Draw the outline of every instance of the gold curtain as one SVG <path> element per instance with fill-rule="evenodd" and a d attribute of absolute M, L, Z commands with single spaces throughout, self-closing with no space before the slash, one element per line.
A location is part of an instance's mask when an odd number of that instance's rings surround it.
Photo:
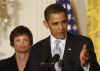
<path fill-rule="evenodd" d="M 94 45 L 97 58 L 97 59 L 100 65 L 100 0 L 88 0 L 88 35 L 93 41 Z"/>

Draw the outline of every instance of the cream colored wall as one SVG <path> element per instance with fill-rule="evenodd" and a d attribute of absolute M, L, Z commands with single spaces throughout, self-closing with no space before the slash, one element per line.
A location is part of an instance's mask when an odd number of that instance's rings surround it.
<path fill-rule="evenodd" d="M 71 2 L 73 5 L 74 6 L 77 18 L 77 19 L 79 26 L 81 34 L 87 36 L 87 0 L 71 0 Z"/>
<path fill-rule="evenodd" d="M 34 43 L 35 43 L 40 40 L 48 36 L 49 34 L 49 30 L 47 30 L 44 26 L 42 22 L 44 18 L 43 14 L 44 12 L 45 6 L 46 8 L 49 4 L 54 3 L 55 3 L 56 0 L 26 0 L 22 1 L 24 0 L 19 0 L 21 5 L 20 4 L 20 8 L 18 16 L 20 16 L 17 18 L 19 18 L 17 22 L 20 23 L 16 25 L 18 25 L 21 24 L 26 26 L 32 31 L 34 39 Z M 10 26 L 8 29 L 8 31 L 2 35 L 7 35 L 6 38 L 4 36 L 0 37 L 0 39 L 2 38 L 2 41 L 1 39 L 0 42 L 0 46 L 1 44 L 0 49 L 0 59 L 2 59 L 6 58 L 10 56 L 14 53 L 14 50 L 10 47 L 9 40 L 9 35 L 10 31 L 16 26 Z M 86 26 L 82 24 L 86 23 L 86 17 L 85 13 L 86 13 L 85 7 L 84 0 L 72 0 L 70 1 L 74 2 L 75 6 L 77 7 L 76 10 L 77 8 L 77 13 L 79 21 L 79 22 L 83 27 L 83 34 L 87 34 L 85 33 L 86 29 Z"/>
<path fill-rule="evenodd" d="M 33 34 L 34 39 L 34 43 L 35 43 L 39 40 L 47 36 L 48 35 L 48 31 L 47 31 L 45 27 L 44 29 L 44 26 L 42 22 L 44 18 L 44 12 L 45 6 L 46 8 L 49 4 L 54 3 L 56 2 L 53 0 L 32 0 L 28 1 L 28 0 L 23 3 L 23 1 L 21 2 L 22 4 L 22 8 L 20 12 L 20 24 L 22 24 L 28 26 L 31 30 Z"/>

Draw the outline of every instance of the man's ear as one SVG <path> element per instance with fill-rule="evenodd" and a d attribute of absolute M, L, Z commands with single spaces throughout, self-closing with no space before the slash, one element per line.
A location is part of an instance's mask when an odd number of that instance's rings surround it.
<path fill-rule="evenodd" d="M 50 27 L 48 26 L 48 22 L 45 20 L 43 20 L 43 23 L 46 28 Z"/>

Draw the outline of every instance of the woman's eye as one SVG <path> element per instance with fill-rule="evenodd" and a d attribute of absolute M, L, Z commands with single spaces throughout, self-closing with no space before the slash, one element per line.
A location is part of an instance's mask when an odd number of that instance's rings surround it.
<path fill-rule="evenodd" d="M 21 40 L 17 39 L 16 41 L 19 42 Z"/>
<path fill-rule="evenodd" d="M 28 39 L 24 39 L 24 41 L 30 41 Z"/>

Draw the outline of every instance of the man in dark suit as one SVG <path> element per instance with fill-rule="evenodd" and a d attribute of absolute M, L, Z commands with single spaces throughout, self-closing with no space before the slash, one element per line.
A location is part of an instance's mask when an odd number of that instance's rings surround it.
<path fill-rule="evenodd" d="M 77 35 L 73 35 L 70 33 L 66 32 L 67 30 L 67 23 L 68 19 L 66 10 L 60 5 L 55 4 L 51 4 L 53 5 L 50 5 L 46 8 L 44 14 L 45 18 L 44 22 L 43 20 L 45 26 L 49 29 L 51 33 L 50 36 L 40 41 L 33 46 L 33 48 L 36 48 L 36 51 L 31 51 L 31 67 L 31 71 L 33 71 L 32 69 L 33 69 L 32 67 L 34 63 L 33 59 L 36 58 L 37 62 L 37 64 L 39 71 L 100 71 L 100 68 L 97 62 L 95 52 L 94 54 L 94 49 L 92 41 L 88 38 L 83 36 Z"/>

